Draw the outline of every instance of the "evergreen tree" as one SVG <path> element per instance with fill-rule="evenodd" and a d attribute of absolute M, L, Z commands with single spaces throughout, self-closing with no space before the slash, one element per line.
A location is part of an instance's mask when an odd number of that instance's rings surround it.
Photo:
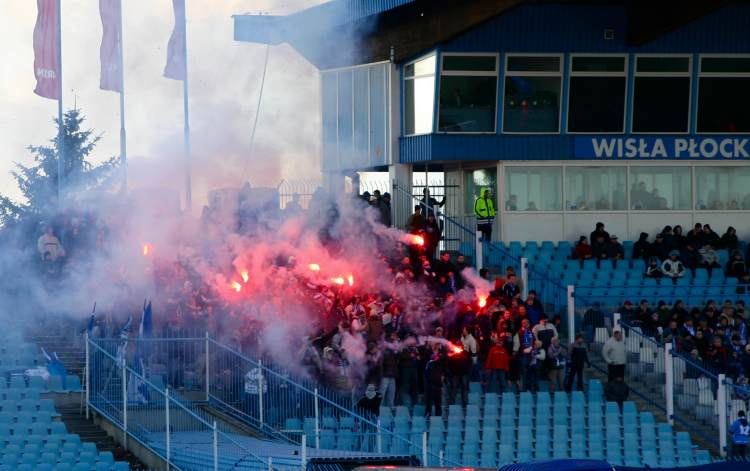
<path fill-rule="evenodd" d="M 55 118 L 57 132 L 49 145 L 35 146 L 31 145 L 27 148 L 33 155 L 35 164 L 28 166 L 15 162 L 15 170 L 11 172 L 23 196 L 23 200 L 15 201 L 5 195 L 0 194 L 0 227 L 7 228 L 20 224 L 28 228 L 47 218 L 54 216 L 58 207 L 57 187 L 58 183 L 59 119 Z M 119 157 L 112 157 L 97 166 L 88 161 L 102 135 L 95 135 L 93 130 L 81 128 L 86 118 L 79 109 L 71 109 L 63 115 L 64 163 L 63 192 L 110 189 L 114 186 L 114 178 L 119 161 Z"/>

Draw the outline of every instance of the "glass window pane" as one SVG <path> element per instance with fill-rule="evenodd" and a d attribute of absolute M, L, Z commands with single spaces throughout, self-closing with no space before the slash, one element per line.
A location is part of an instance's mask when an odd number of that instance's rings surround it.
<path fill-rule="evenodd" d="M 405 134 L 409 135 L 415 133 L 415 118 L 414 111 L 415 101 L 414 80 L 404 80 L 404 124 Z"/>
<path fill-rule="evenodd" d="M 418 61 L 414 62 L 414 75 L 418 76 L 423 75 L 434 74 L 436 65 L 436 57 L 437 56 L 433 55 Z"/>
<path fill-rule="evenodd" d="M 503 132 L 559 132 L 559 100 L 561 81 L 560 77 L 542 77 L 508 76 L 505 81 L 505 88 L 503 122 Z"/>
<path fill-rule="evenodd" d="M 538 167 L 506 167 L 505 211 L 532 211 L 536 210 L 551 211 L 558 211 L 562 209 L 562 184 L 561 167 Z"/>
<path fill-rule="evenodd" d="M 691 210 L 691 184 L 690 169 L 686 167 L 643 167 L 631 167 L 630 171 L 631 175 L 630 202 L 631 209 L 638 210 Z"/>
<path fill-rule="evenodd" d="M 634 81 L 633 120 L 633 132 L 688 132 L 690 92 L 690 77 L 636 77 Z"/>
<path fill-rule="evenodd" d="M 443 71 L 483 71 L 494 72 L 496 69 L 496 57 L 488 56 L 443 56 Z"/>
<path fill-rule="evenodd" d="M 496 103 L 497 95 L 496 89 L 497 77 L 457 76 L 441 76 L 439 130 L 443 132 L 494 132 L 495 128 Z"/>
<path fill-rule="evenodd" d="M 623 72 L 625 69 L 625 57 L 597 57 L 580 56 L 572 58 L 572 72 Z"/>
<path fill-rule="evenodd" d="M 588 167 L 568 166 L 566 170 L 566 206 L 569 210 L 578 211 L 598 211 L 627 210 L 626 195 L 626 167 Z"/>
<path fill-rule="evenodd" d="M 696 166 L 696 209 L 723 210 L 750 210 L 750 167 L 712 167 Z"/>
<path fill-rule="evenodd" d="M 466 214 L 474 214 L 474 204 L 476 199 L 480 197 L 482 189 L 486 188 L 490 189 L 491 197 L 496 213 L 498 212 L 496 188 L 496 179 L 497 173 L 496 168 L 481 169 L 465 172 L 465 186 L 466 190 L 465 205 Z"/>
<path fill-rule="evenodd" d="M 698 132 L 726 133 L 750 132 L 750 81 L 750 77 L 723 78 L 719 77 L 701 77 L 699 83 L 698 112 Z"/>
<path fill-rule="evenodd" d="M 701 58 L 701 72 L 736 73 L 750 72 L 750 58 L 735 58 L 728 57 L 724 58 Z"/>
<path fill-rule="evenodd" d="M 622 132 L 624 119 L 625 77 L 579 77 L 570 77 L 568 128 L 568 132 Z"/>
<path fill-rule="evenodd" d="M 689 72 L 689 57 L 638 57 L 636 69 L 637 72 Z"/>
<path fill-rule="evenodd" d="M 538 71 L 549 72 L 559 72 L 561 69 L 560 65 L 561 59 L 559 56 L 509 56 L 507 59 L 507 70 L 510 72 L 534 72 Z"/>

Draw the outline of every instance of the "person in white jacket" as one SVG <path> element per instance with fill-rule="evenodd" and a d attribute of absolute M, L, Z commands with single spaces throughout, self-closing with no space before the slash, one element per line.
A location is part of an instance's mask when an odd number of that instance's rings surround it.
<path fill-rule="evenodd" d="M 672 279 L 675 283 L 677 278 L 684 276 L 685 268 L 683 264 L 679 259 L 679 253 L 677 250 L 673 250 L 669 253 L 669 257 L 662 262 L 661 269 L 664 275 L 665 276 Z"/>
<path fill-rule="evenodd" d="M 613 334 L 605 343 L 602 349 L 602 356 L 608 366 L 608 381 L 612 381 L 619 376 L 624 378 L 625 366 L 627 355 L 622 333 L 621 329 L 615 329 Z"/>

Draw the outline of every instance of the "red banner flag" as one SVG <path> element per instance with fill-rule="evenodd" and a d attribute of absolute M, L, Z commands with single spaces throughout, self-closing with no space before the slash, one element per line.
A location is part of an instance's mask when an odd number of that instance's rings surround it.
<path fill-rule="evenodd" d="M 59 86 L 60 69 L 59 58 L 59 35 L 58 0 L 37 0 L 38 12 L 33 38 L 33 44 L 35 57 L 34 62 L 34 71 L 37 82 L 34 92 L 40 96 L 56 100 L 60 99 Z"/>
<path fill-rule="evenodd" d="M 164 70 L 164 76 L 171 79 L 182 80 L 186 80 L 186 29 L 185 0 L 173 0 L 174 13 L 175 17 L 175 25 L 168 43 L 167 56 L 167 63 Z"/>
<path fill-rule="evenodd" d="M 107 90 L 118 92 L 122 92 L 121 49 L 122 34 L 121 27 L 121 0 L 100 0 L 99 5 L 103 31 L 100 53 L 101 70 L 100 79 L 100 89 Z"/>

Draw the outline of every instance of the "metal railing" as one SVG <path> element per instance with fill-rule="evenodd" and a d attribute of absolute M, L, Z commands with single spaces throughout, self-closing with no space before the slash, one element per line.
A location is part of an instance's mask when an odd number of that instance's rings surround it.
<path fill-rule="evenodd" d="M 221 430 L 211 415 L 199 409 L 195 402 L 183 401 L 180 396 L 167 387 L 161 388 L 154 384 L 137 369 L 132 368 L 129 361 L 118 361 L 118 356 L 108 351 L 113 342 L 86 338 L 86 369 L 85 392 L 87 412 L 90 407 L 121 429 L 123 447 L 127 450 L 129 438 L 135 440 L 158 456 L 175 469 L 200 469 L 213 470 L 234 468 L 251 469 L 275 469 L 262 459 L 227 433 Z"/>

